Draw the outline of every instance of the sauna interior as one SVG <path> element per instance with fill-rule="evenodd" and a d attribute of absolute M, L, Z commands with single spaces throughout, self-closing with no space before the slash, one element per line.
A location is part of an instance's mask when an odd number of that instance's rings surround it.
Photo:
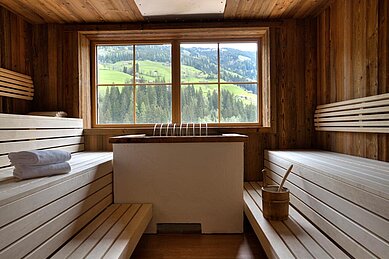
<path fill-rule="evenodd" d="M 0 0 L 0 258 L 327 258 L 389 258 L 389 0 L 383 0 L 179 0 Z M 30 150 L 60 150 L 72 153 L 70 173 L 24 179 L 15 178 L 16 165 L 7 158 L 9 153 Z M 262 196 L 262 189 L 269 185 L 279 186 L 291 164 L 292 168 L 284 184 L 289 193 L 289 200 L 271 201 Z M 264 208 L 277 210 L 280 203 L 287 204 L 287 220 L 264 218 Z"/>

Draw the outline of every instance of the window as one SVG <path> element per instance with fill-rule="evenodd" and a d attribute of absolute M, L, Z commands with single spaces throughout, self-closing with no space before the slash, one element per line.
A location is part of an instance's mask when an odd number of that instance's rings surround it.
<path fill-rule="evenodd" d="M 143 35 L 145 40 L 141 41 L 142 35 L 129 37 L 139 39 L 135 42 L 123 40 L 124 36 L 119 40 L 106 41 L 107 37 L 102 41 L 96 40 L 92 41 L 92 59 L 93 96 L 94 114 L 93 125 L 97 127 L 102 126 L 120 126 L 153 125 L 157 123 L 208 123 L 217 126 L 268 126 L 264 119 L 269 120 L 269 92 L 265 68 L 269 65 L 262 65 L 268 57 L 263 57 L 267 52 L 264 47 L 266 30 L 263 31 L 256 29 L 254 33 L 243 34 L 247 31 L 232 30 L 232 37 L 223 30 L 208 31 L 207 42 L 203 38 L 204 33 L 200 29 L 194 33 L 189 30 L 176 36 L 172 32 L 167 36 L 154 32 L 149 35 Z M 155 39 L 163 39 L 162 44 Z M 223 36 L 229 39 L 223 40 Z"/>
<path fill-rule="evenodd" d="M 241 42 L 229 43 L 219 42 L 206 44 L 202 43 L 188 44 L 184 43 L 180 45 L 181 71 L 181 118 L 182 122 L 209 123 L 258 123 L 258 75 L 257 64 L 258 46 L 257 42 L 245 43 Z"/>
<path fill-rule="evenodd" d="M 97 79 L 96 89 L 97 95 L 97 124 L 143 124 L 160 122 L 167 123 L 172 121 L 171 105 L 172 101 L 171 82 L 171 44 L 157 44 L 155 45 L 99 45 L 96 47 L 97 61 L 96 69 Z"/>

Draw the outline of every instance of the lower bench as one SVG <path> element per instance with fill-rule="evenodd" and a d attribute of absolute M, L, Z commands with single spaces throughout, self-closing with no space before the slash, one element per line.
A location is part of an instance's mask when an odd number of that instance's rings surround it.
<path fill-rule="evenodd" d="M 68 258 L 129 258 L 151 219 L 152 215 L 152 208 L 151 204 L 113 204 L 108 207 L 95 219 L 89 224 L 78 234 L 63 246 L 52 258 L 59 258 L 57 259 Z"/>
<path fill-rule="evenodd" d="M 257 182 L 245 182 L 244 188 L 245 213 L 248 219 L 260 241 L 266 253 L 269 258 L 348 258 L 348 256 L 323 234 L 312 224 L 300 214 L 297 210 L 290 206 L 289 211 L 289 216 L 288 220 L 282 221 L 268 221 L 263 217 L 262 210 L 261 183 Z"/>
<path fill-rule="evenodd" d="M 290 212 L 289 219 L 283 222 L 277 221 L 268 221 L 263 218 L 261 210 L 261 192 L 259 183 L 245 183 L 245 212 L 270 258 L 289 258 L 293 257 L 302 258 L 316 257 L 320 258 L 329 256 L 337 258 L 347 257 L 362 258 L 386 258 L 389 252 L 389 163 L 341 154 L 319 150 L 291 151 L 265 151 L 265 165 L 266 171 L 265 182 L 269 184 L 280 184 L 287 168 L 293 163 L 294 167 L 285 184 L 290 191 Z"/>

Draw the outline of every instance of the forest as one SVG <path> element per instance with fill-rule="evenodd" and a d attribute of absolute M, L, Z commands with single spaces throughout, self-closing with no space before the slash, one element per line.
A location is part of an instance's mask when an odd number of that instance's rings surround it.
<path fill-rule="evenodd" d="M 172 121 L 171 64 L 171 52 L 170 45 L 140 45 L 135 47 L 129 45 L 125 46 L 98 46 L 97 50 L 98 64 L 98 84 L 97 88 L 98 96 L 97 105 L 98 109 L 98 124 L 123 124 L 168 123 Z M 258 122 L 256 52 L 220 47 L 220 81 L 224 83 L 220 87 L 220 98 L 218 97 L 217 52 L 214 48 L 194 47 L 181 48 L 181 122 L 210 123 L 219 123 L 219 106 L 220 108 L 220 123 L 232 122 Z M 135 52 L 135 61 L 133 58 Z"/>

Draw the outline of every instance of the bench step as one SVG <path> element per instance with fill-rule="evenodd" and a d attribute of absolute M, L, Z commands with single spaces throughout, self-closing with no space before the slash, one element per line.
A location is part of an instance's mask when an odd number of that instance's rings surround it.
<path fill-rule="evenodd" d="M 129 258 L 151 219 L 152 215 L 152 204 L 113 204 L 108 207 L 96 218 L 90 223 L 73 238 L 64 245 L 52 258 Z"/>
<path fill-rule="evenodd" d="M 263 217 L 262 208 L 261 183 L 257 182 L 246 182 L 244 185 L 244 191 L 245 213 L 254 229 L 266 253 L 269 258 L 350 258 L 297 211 L 291 205 L 289 208 L 289 216 L 288 220 L 282 221 L 273 221 L 267 220 Z"/>

